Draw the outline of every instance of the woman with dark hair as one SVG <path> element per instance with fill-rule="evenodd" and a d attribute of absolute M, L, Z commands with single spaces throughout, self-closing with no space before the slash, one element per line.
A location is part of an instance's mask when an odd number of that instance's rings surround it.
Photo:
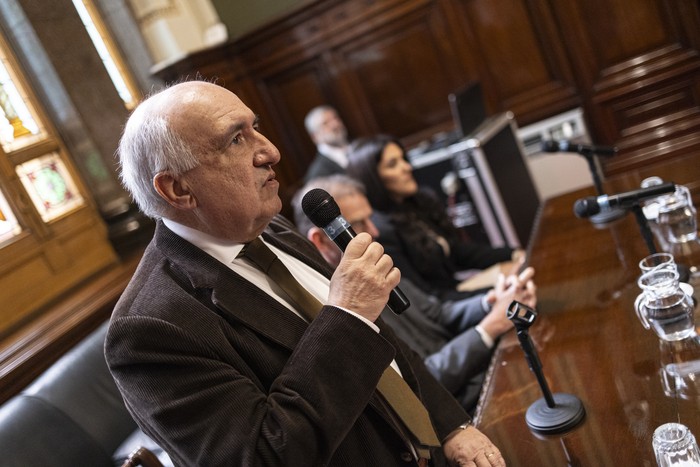
<path fill-rule="evenodd" d="M 521 254 L 520 249 L 516 255 L 511 247 L 495 248 L 464 239 L 453 225 L 442 203 L 432 191 L 419 187 L 412 173 L 412 168 L 400 142 L 386 134 L 374 137 L 360 139 L 351 144 L 347 174 L 359 180 L 365 185 L 369 201 L 375 211 L 373 219 L 381 235 L 376 240 L 383 245 L 404 277 L 408 278 L 427 292 L 444 298 L 457 298 L 456 288 L 459 282 L 455 275 L 458 271 L 487 268 L 497 263 L 508 262 Z"/>

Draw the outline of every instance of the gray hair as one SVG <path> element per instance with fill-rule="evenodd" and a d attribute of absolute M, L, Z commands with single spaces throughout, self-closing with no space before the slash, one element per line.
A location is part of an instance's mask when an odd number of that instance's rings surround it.
<path fill-rule="evenodd" d="M 365 189 L 361 182 L 341 173 L 328 176 L 315 178 L 309 181 L 301 188 L 296 192 L 291 201 L 294 214 L 295 224 L 302 235 L 306 236 L 314 225 L 303 212 L 302 205 L 302 200 L 305 195 L 314 188 L 322 189 L 329 193 L 333 198 L 337 200 L 347 196 L 365 193 Z"/>
<path fill-rule="evenodd" d="M 142 102 L 134 111 L 128 119 L 119 143 L 118 152 L 120 168 L 120 177 L 123 185 L 130 193 L 142 212 L 149 217 L 158 218 L 165 216 L 171 209 L 170 205 L 157 193 L 153 185 L 153 180 L 156 174 L 164 172 L 177 176 L 200 165 L 191 145 L 174 131 L 167 116 L 159 112 L 156 101 L 163 97 L 163 89 Z"/>
<path fill-rule="evenodd" d="M 334 108 L 328 105 L 321 105 L 316 107 L 315 107 L 308 112 L 304 120 L 304 124 L 307 131 L 309 135 L 313 135 L 318 129 L 321 123 L 323 113 L 329 111 L 336 112 Z"/>

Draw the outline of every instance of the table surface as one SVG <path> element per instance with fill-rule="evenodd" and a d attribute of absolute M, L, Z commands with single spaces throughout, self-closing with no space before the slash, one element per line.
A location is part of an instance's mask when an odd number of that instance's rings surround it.
<path fill-rule="evenodd" d="M 543 203 L 529 247 L 529 264 L 536 269 L 535 279 L 538 287 L 537 319 L 529 332 L 542 364 L 542 369 L 551 392 L 572 394 L 580 399 L 586 412 L 585 420 L 566 434 L 545 436 L 534 434 L 527 426 L 525 416 L 528 407 L 542 396 L 542 390 L 513 331 L 501 339 L 495 352 L 474 422 L 501 450 L 509 466 L 656 466 L 650 440 L 654 429 L 665 422 L 681 422 L 700 439 L 700 399 L 687 399 L 664 391 L 661 378 L 662 359 L 677 354 L 677 349 L 659 341 L 652 331 L 644 329 L 635 314 L 633 304 L 640 291 L 636 283 L 639 274 L 638 261 L 649 253 L 633 213 L 606 225 L 596 225 L 573 214 L 573 204 L 579 198 L 596 195 L 594 187 L 555 197 Z M 691 187 L 696 207 L 700 188 L 700 156 L 690 156 L 603 181 L 603 188 L 609 195 L 637 189 L 642 179 L 652 175 Z M 680 261 L 700 266 L 700 243 L 672 250 Z"/>

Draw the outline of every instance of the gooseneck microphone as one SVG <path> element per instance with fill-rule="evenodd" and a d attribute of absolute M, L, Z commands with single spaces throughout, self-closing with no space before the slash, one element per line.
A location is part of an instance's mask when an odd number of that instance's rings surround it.
<path fill-rule="evenodd" d="M 617 152 L 617 148 L 613 147 L 578 144 L 565 140 L 555 141 L 551 140 L 547 140 L 542 142 L 542 152 L 569 152 L 583 154 L 583 155 L 594 154 L 606 156 L 614 156 Z"/>
<path fill-rule="evenodd" d="M 574 205 L 574 212 L 578 218 L 584 218 L 592 216 L 602 212 L 607 212 L 617 208 L 628 209 L 641 201 L 675 191 L 675 185 L 672 181 L 660 185 L 656 185 L 615 195 L 603 195 L 595 197 L 589 197 L 577 200 Z"/>
<path fill-rule="evenodd" d="M 329 193 L 322 189 L 316 189 L 311 190 L 305 194 L 302 200 L 302 209 L 305 214 L 315 225 L 324 230 L 328 237 L 344 252 L 348 244 L 356 235 L 349 223 L 342 217 L 339 207 L 333 198 Z M 397 286 L 390 293 L 389 299 L 387 305 L 395 314 L 400 314 L 410 306 L 410 301 Z"/>

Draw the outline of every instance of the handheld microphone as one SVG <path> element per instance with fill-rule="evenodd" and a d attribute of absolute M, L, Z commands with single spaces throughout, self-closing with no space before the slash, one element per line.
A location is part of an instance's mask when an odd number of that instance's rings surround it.
<path fill-rule="evenodd" d="M 324 190 L 316 188 L 311 190 L 305 194 L 302 200 L 302 209 L 306 216 L 317 226 L 323 229 L 330 239 L 334 242 L 344 252 L 348 244 L 356 235 L 349 223 L 342 217 L 338 205 L 330 194 Z M 410 306 L 410 302 L 403 292 L 396 286 L 390 293 L 389 299 L 387 305 L 395 314 L 400 314 Z"/>
<path fill-rule="evenodd" d="M 550 140 L 542 141 L 542 151 L 547 152 L 575 152 L 583 155 L 596 154 L 606 156 L 613 156 L 618 152 L 616 147 L 597 146 L 578 144 L 565 140 L 556 141 Z"/>
<path fill-rule="evenodd" d="M 603 212 L 608 212 L 614 209 L 619 208 L 628 209 L 640 201 L 658 196 L 675 191 L 675 185 L 672 181 L 660 185 L 656 185 L 615 195 L 603 195 L 595 197 L 589 197 L 577 200 L 574 205 L 574 212 L 578 218 L 585 218 Z"/>

